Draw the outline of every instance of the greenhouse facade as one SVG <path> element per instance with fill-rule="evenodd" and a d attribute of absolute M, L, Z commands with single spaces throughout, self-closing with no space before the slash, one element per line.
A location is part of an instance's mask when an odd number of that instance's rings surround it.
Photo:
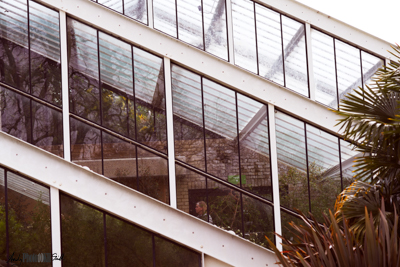
<path fill-rule="evenodd" d="M 290 238 L 285 226 L 300 217 L 296 211 L 311 212 L 320 220 L 334 205 L 337 194 L 353 181 L 352 164 L 357 154 L 335 126 L 338 116 L 329 109 L 337 110 L 341 99 L 348 93 L 371 82 L 371 76 L 391 58 L 390 44 L 292 0 L 67 0 L 0 0 L 0 7 L 0 214 L 0 262 L 34 262 L 57 266 L 268 266 L 277 260 L 269 249 L 265 236 L 281 247 L 275 232 Z"/>

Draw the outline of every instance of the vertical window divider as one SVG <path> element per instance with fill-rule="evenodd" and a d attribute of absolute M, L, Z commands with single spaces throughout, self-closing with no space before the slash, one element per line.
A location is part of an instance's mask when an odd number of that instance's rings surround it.
<path fill-rule="evenodd" d="M 337 101 L 337 108 L 339 111 L 339 96 L 338 79 L 338 72 L 337 68 L 336 51 L 336 38 L 333 38 L 333 45 L 334 55 L 335 71 L 336 90 L 337 99 L 336 103 Z"/>
<path fill-rule="evenodd" d="M 258 42 L 257 25 L 257 19 L 256 4 L 254 1 L 253 3 L 254 18 L 255 36 L 256 54 L 256 59 L 257 71 L 257 75 L 260 75 L 259 66 L 259 57 L 258 46 Z"/>
<path fill-rule="evenodd" d="M 67 20 L 65 11 L 59 11 L 60 38 L 61 64 L 61 69 L 62 103 L 63 132 L 64 160 L 71 161 L 70 136 L 69 106 L 69 86 L 68 81 L 68 57 L 67 53 L 68 49 L 67 38 Z"/>
<path fill-rule="evenodd" d="M 105 266 L 107 267 L 108 265 L 108 257 L 107 240 L 106 219 L 106 214 L 107 213 L 103 212 L 103 229 L 104 245 L 105 262 Z"/>
<path fill-rule="evenodd" d="M 31 49 L 30 27 L 30 6 L 29 4 L 30 0 L 27 0 L 27 21 L 28 41 L 28 61 L 29 67 L 28 65 L 29 73 L 29 85 L 28 92 L 31 96 L 33 94 L 32 85 L 32 78 Z M 34 118 L 32 106 L 32 100 L 30 97 L 29 101 L 30 115 L 31 116 L 30 123 L 30 130 L 28 134 L 27 132 L 27 139 L 29 143 L 33 144 L 33 134 Z"/>
<path fill-rule="evenodd" d="M 310 174 L 309 165 L 308 150 L 307 133 L 307 125 L 304 121 L 304 131 L 305 149 L 306 162 L 307 176 L 308 193 L 309 211 L 310 213 L 311 211 L 311 198 L 310 181 Z M 307 217 L 309 217 L 308 215 Z"/>
<path fill-rule="evenodd" d="M 270 164 L 272 179 L 272 185 L 273 199 L 274 207 L 273 205 L 274 213 L 274 218 L 275 232 L 280 235 L 282 235 L 281 215 L 280 206 L 279 178 L 278 173 L 277 147 L 277 143 L 275 121 L 275 108 L 273 104 L 268 104 L 268 124 L 270 147 Z M 282 251 L 282 239 L 275 235 L 275 244 L 279 251 Z"/>
<path fill-rule="evenodd" d="M 286 78 L 285 61 L 285 52 L 283 38 L 283 31 L 282 18 L 282 14 L 279 14 L 280 18 L 280 23 L 281 39 L 282 55 L 283 78 L 283 86 L 286 87 Z"/>
<path fill-rule="evenodd" d="M 226 0 L 226 16 L 227 22 L 226 20 L 227 25 L 228 45 L 228 61 L 234 65 L 235 65 L 234 50 L 233 31 L 233 26 L 232 7 L 232 0 Z"/>
<path fill-rule="evenodd" d="M 60 204 L 60 194 L 59 189 L 54 187 L 50 186 L 50 200 L 51 222 L 51 229 L 52 251 L 52 256 L 55 252 L 59 258 L 62 255 L 61 246 L 61 227 Z M 53 261 L 53 267 L 61 267 L 61 261 Z"/>
<path fill-rule="evenodd" d="M 150 28 L 154 28 L 154 20 L 153 16 L 154 18 L 153 4 L 153 0 L 147 0 L 147 15 L 148 15 L 147 17 L 148 23 L 147 23 Z"/>
<path fill-rule="evenodd" d="M 311 26 L 309 23 L 305 23 L 305 30 L 306 50 L 308 70 L 309 91 L 309 96 L 311 100 L 315 101 L 316 99 L 316 87 L 314 75 L 313 64 L 312 42 L 311 33 Z"/>
<path fill-rule="evenodd" d="M 202 50 L 206 51 L 204 50 L 206 50 L 205 43 L 205 32 L 204 27 L 205 29 L 204 20 L 204 5 L 203 0 L 201 0 L 201 5 L 202 21 L 202 29 L 203 45 Z"/>
<path fill-rule="evenodd" d="M 167 134 L 168 156 L 168 163 L 169 179 L 170 201 L 170 206 L 177 209 L 176 179 L 175 166 L 175 160 L 174 137 L 173 118 L 172 95 L 172 89 L 171 66 L 170 58 L 164 57 L 163 61 L 164 65 L 165 85 L 166 106 L 167 128 Z"/>
<path fill-rule="evenodd" d="M 8 201 L 7 186 L 8 188 L 7 181 L 8 180 L 7 177 L 8 172 L 5 168 L 4 171 L 4 181 L 5 199 L 5 211 L 6 229 L 6 255 L 8 260 L 10 258 L 9 251 L 9 231 L 8 214 Z"/>
<path fill-rule="evenodd" d="M 241 166 L 240 147 L 239 129 L 238 102 L 238 98 L 237 96 L 238 94 L 235 90 L 235 100 L 236 114 L 236 118 L 237 136 L 238 156 L 239 176 L 239 182 L 240 188 L 243 188 L 242 184 L 241 173 Z M 245 238 L 244 216 L 243 209 L 243 195 L 244 194 L 240 193 L 240 197 L 241 213 L 242 233 L 242 237 Z"/>

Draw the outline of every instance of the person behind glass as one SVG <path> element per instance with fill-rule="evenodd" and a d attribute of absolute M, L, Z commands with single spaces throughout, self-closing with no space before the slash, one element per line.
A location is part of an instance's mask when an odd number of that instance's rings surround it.
<path fill-rule="evenodd" d="M 197 215 L 197 217 L 205 221 L 208 221 L 209 223 L 213 223 L 212 218 L 212 217 L 207 214 L 207 205 L 204 201 L 200 201 L 196 203 L 196 207 L 195 208 Z"/>

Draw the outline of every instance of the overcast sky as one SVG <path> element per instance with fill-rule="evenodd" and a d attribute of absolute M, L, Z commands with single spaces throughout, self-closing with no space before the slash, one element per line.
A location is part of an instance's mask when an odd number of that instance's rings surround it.
<path fill-rule="evenodd" d="M 400 0 L 321 0 L 296 0 L 319 11 L 369 33 L 387 41 L 392 43 L 396 43 L 400 44 Z"/>

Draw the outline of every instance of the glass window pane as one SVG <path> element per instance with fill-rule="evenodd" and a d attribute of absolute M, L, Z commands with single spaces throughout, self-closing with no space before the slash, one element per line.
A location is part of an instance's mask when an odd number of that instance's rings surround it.
<path fill-rule="evenodd" d="M 157 29 L 174 37 L 177 38 L 177 31 L 176 26 L 177 28 L 176 17 L 176 11 L 175 0 L 153 0 L 154 25 L 154 28 Z"/>
<path fill-rule="evenodd" d="M 94 29 L 81 23 L 67 17 L 68 43 L 68 51 L 70 51 L 69 66 L 70 109 L 71 112 L 100 124 L 100 118 L 99 109 L 100 105 L 99 100 L 98 63 L 97 38 L 97 31 Z"/>
<path fill-rule="evenodd" d="M 31 133 L 32 126 L 31 125 L 31 104 L 29 99 L 19 94 L 7 89 L 3 87 L 0 87 L 0 107 L 1 119 L 0 123 L 1 127 L 1 130 L 13 136 L 28 142 L 31 142 L 32 138 Z"/>
<path fill-rule="evenodd" d="M 23 91 L 29 92 L 29 61 L 28 38 L 27 5 L 26 1 L 20 0 L 5 0 L 0 2 L 0 8 L 9 12 L 0 12 L 0 67 L 3 71 L 0 72 L 0 80 Z"/>
<path fill-rule="evenodd" d="M 280 112 L 275 113 L 276 123 L 277 152 L 278 162 L 279 187 L 280 193 L 280 201 L 281 205 L 291 209 L 296 208 L 306 214 L 309 212 L 308 191 L 307 168 L 304 123 L 285 114 Z"/>
<path fill-rule="evenodd" d="M 298 226 L 305 225 L 304 221 L 301 219 L 286 212 L 282 210 L 281 211 L 281 219 L 282 231 L 282 235 L 290 241 L 294 242 L 296 241 L 295 239 L 298 234 L 295 231 L 294 235 L 292 232 L 293 230 L 292 228 L 289 224 L 293 222 Z"/>
<path fill-rule="evenodd" d="M 88 167 L 91 170 L 100 174 L 102 174 L 102 162 L 101 147 L 100 130 L 94 128 L 86 124 L 75 119 L 71 118 L 70 121 L 71 148 L 71 161 L 77 164 Z"/>
<path fill-rule="evenodd" d="M 146 24 L 148 23 L 147 12 L 147 1 L 145 0 L 124 0 L 124 7 L 125 15 L 126 15 L 134 19 Z"/>
<path fill-rule="evenodd" d="M 334 206 L 337 196 L 341 191 L 341 179 L 339 153 L 338 138 L 314 127 L 307 124 L 307 142 L 308 164 L 309 179 L 311 207 L 311 211 L 317 220 L 323 222 L 323 213 L 329 216 L 329 210 L 334 211 Z"/>
<path fill-rule="evenodd" d="M 33 144 L 58 156 L 63 157 L 63 132 L 62 113 L 38 103 L 32 100 L 33 129 L 32 144 Z"/>
<path fill-rule="evenodd" d="M 6 226 L 5 228 L 6 223 L 5 202 L 5 188 L 4 173 L 4 169 L 0 168 L 0 227 L 0 261 L 7 261 L 6 239 Z"/>
<path fill-rule="evenodd" d="M 15 252 L 15 255 L 26 253 L 30 254 L 47 253 L 52 253 L 51 240 L 50 202 L 50 190 L 47 188 L 24 178 L 11 172 L 7 172 L 8 223 L 9 239 L 9 254 Z M 43 266 L 51 266 L 51 263 L 47 263 Z"/>
<path fill-rule="evenodd" d="M 253 72 L 253 73 L 257 73 L 257 59 L 256 50 L 255 29 L 254 6 L 254 2 L 247 0 L 232 0 L 232 9 L 233 31 L 234 42 L 235 60 L 235 64 Z"/>
<path fill-rule="evenodd" d="M 176 267 L 199 267 L 201 264 L 201 259 L 200 254 L 189 249 L 171 242 L 170 242 L 163 238 L 156 236 L 154 237 L 155 255 L 155 262 L 156 260 L 155 266 Z"/>
<path fill-rule="evenodd" d="M 243 194 L 243 207 L 244 237 L 249 240 L 255 243 L 264 247 L 270 247 L 267 243 L 265 236 L 267 236 L 273 243 L 275 239 L 274 230 L 274 219 L 273 210 L 272 206 L 250 197 Z"/>
<path fill-rule="evenodd" d="M 98 3 L 103 5 L 109 7 L 109 8 L 121 13 L 123 12 L 122 1 L 123 0 L 97 0 Z"/>
<path fill-rule="evenodd" d="M 207 192 L 208 198 L 207 209 L 214 224 L 219 227 L 226 230 L 232 230 L 241 237 L 243 233 L 242 222 L 242 215 L 241 194 L 237 191 L 223 185 L 222 184 L 210 179 L 207 179 Z"/>
<path fill-rule="evenodd" d="M 165 96 L 163 63 L 162 59 L 140 49 L 134 48 L 135 93 L 136 103 L 136 124 L 137 140 L 147 145 L 165 153 L 167 152 L 166 139 Z"/>
<path fill-rule="evenodd" d="M 133 112 L 133 110 L 128 109 L 128 99 L 125 94 L 120 92 L 116 92 L 107 86 L 103 84 L 102 93 L 102 113 L 103 126 L 104 126 L 126 136 L 135 136 L 135 132 L 127 132 L 133 128 L 129 125 L 130 121 L 129 118 L 131 114 L 128 115 L 128 110 Z M 135 116 L 132 114 L 133 118 Z M 105 88 L 111 89 L 109 90 Z M 134 131 L 134 124 L 133 129 Z"/>
<path fill-rule="evenodd" d="M 60 194 L 61 224 L 61 233 L 62 251 L 65 256 L 63 259 L 63 266 L 77 266 L 77 259 L 79 259 L 79 266 L 105 266 L 104 233 L 103 213 L 93 208 L 75 200 L 63 194 Z"/>
<path fill-rule="evenodd" d="M 345 98 L 345 94 L 349 93 L 360 86 L 362 86 L 361 77 L 360 54 L 360 50 L 336 39 L 335 42 L 336 55 L 337 73 L 339 99 Z"/>
<path fill-rule="evenodd" d="M 31 68 L 32 79 L 31 77 L 32 94 L 59 106 L 62 106 L 61 97 L 61 75 L 60 52 L 59 21 L 58 12 L 45 7 L 32 1 L 29 1 L 29 10 L 30 14 L 29 21 L 30 30 Z"/>
<path fill-rule="evenodd" d="M 257 36 L 259 71 L 259 75 L 275 82 L 281 85 L 284 85 L 283 70 L 282 44 L 281 31 L 280 14 L 276 12 L 257 4 L 256 5 L 256 14 Z"/>
<path fill-rule="evenodd" d="M 137 190 L 137 177 L 136 154 L 136 147 L 131 144 L 104 132 L 102 133 L 103 141 L 103 153 L 104 175 L 107 177 L 136 190 Z"/>
<path fill-rule="evenodd" d="M 165 203 L 169 204 L 169 186 L 168 165 L 168 161 L 165 159 L 157 156 L 140 148 L 137 148 L 138 172 L 139 187 L 139 191 L 143 193 L 159 200 Z"/>
<path fill-rule="evenodd" d="M 362 62 L 363 80 L 364 84 L 369 85 L 372 83 L 371 78 L 379 68 L 381 68 L 384 64 L 383 60 L 370 54 L 363 51 L 361 52 Z"/>
<path fill-rule="evenodd" d="M 192 45 L 198 48 L 203 50 L 203 40 L 202 5 L 201 0 L 177 0 L 178 20 L 178 29 L 179 39 Z"/>
<path fill-rule="evenodd" d="M 362 153 L 359 152 L 354 150 L 353 149 L 354 146 L 350 143 L 343 140 L 340 140 L 341 150 L 341 161 L 342 172 L 343 186 L 342 190 L 349 186 L 351 183 L 355 181 L 354 175 L 356 174 L 355 171 L 354 162 L 356 158 L 362 156 Z"/>
<path fill-rule="evenodd" d="M 181 210 L 190 214 L 196 217 L 208 222 L 213 223 L 212 219 L 209 215 L 207 205 L 207 195 L 206 178 L 177 164 L 176 165 L 176 180 L 177 202 L 177 207 Z"/>
<path fill-rule="evenodd" d="M 226 88 L 207 79 L 203 78 L 203 84 L 205 128 L 213 134 L 206 134 L 207 172 L 226 180 L 233 176 L 239 175 L 238 160 L 239 160 L 238 153 L 237 128 L 236 115 L 236 105 L 235 94 L 233 91 Z"/>
<path fill-rule="evenodd" d="M 283 41 L 284 53 L 285 75 L 286 87 L 287 87 L 305 96 L 309 96 L 308 87 L 308 81 L 307 62 L 306 55 L 305 32 L 305 25 L 294 20 L 282 15 L 282 23 Z"/>
<path fill-rule="evenodd" d="M 204 46 L 206 51 L 219 57 L 228 61 L 227 21 L 226 23 L 226 11 L 225 0 L 203 0 L 204 34 L 205 42 Z"/>
<path fill-rule="evenodd" d="M 241 183 L 243 187 L 250 191 L 266 198 L 272 200 L 272 193 L 270 169 L 268 120 L 267 111 L 267 107 L 261 103 L 237 93 L 238 103 L 239 129 L 240 155 L 241 175 Z M 238 184 L 240 182 L 238 178 L 237 180 Z"/>
<path fill-rule="evenodd" d="M 153 253 L 152 234 L 124 221 L 118 219 L 109 215 L 106 215 L 107 255 L 107 266 L 110 267 L 133 266 L 153 266 Z"/>
<path fill-rule="evenodd" d="M 175 154 L 176 158 L 203 170 L 205 169 L 203 119 L 202 104 L 201 81 L 201 77 L 200 76 L 175 65 L 172 65 L 172 89 L 173 101 L 174 123 L 175 147 Z"/>
<path fill-rule="evenodd" d="M 316 100 L 332 108 L 337 109 L 337 100 L 336 77 L 334 47 L 334 42 L 333 38 L 321 32 L 311 28 L 312 47 L 313 61 L 313 67 L 314 75 L 316 86 Z"/>

